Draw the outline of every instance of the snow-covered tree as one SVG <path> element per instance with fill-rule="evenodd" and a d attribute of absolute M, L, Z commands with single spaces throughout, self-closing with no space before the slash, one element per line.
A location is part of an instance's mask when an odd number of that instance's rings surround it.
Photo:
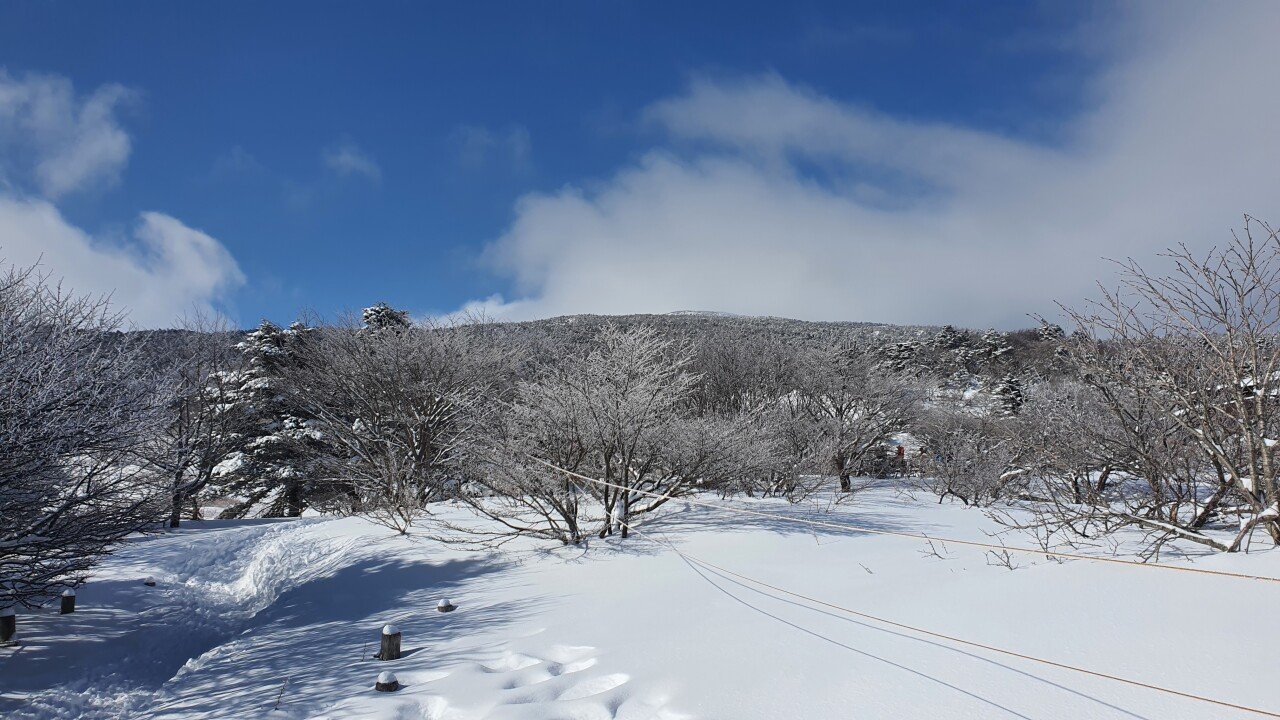
<path fill-rule="evenodd" d="M 932 339 L 931 344 L 932 346 L 941 350 L 953 350 L 965 344 L 966 340 L 964 335 L 953 326 L 948 324 L 944 326 Z"/>
<path fill-rule="evenodd" d="M 444 499 L 456 491 L 462 465 L 472 448 L 474 426 L 481 421 L 492 403 L 490 392 L 504 374 L 505 351 L 493 348 L 485 339 L 483 328 L 449 328 L 376 322 L 359 327 L 351 322 L 319 331 L 315 344 L 301 358 L 289 376 L 296 400 L 328 442 L 321 474 L 347 491 L 346 510 L 360 513 L 405 534 L 428 503 Z M 377 313 L 378 317 L 407 317 L 402 312 L 391 309 Z"/>
<path fill-rule="evenodd" d="M 1026 446 L 1019 439 L 1008 419 L 988 414 L 977 414 L 954 408 L 937 407 L 929 409 L 915 429 L 927 450 L 923 462 L 921 483 L 942 500 L 952 496 L 967 505 L 985 505 L 1009 496 L 1013 487 L 1021 487 L 1025 479 L 1020 457 Z"/>
<path fill-rule="evenodd" d="M 170 486 L 169 527 L 178 527 L 183 513 L 199 518 L 198 496 L 212 480 L 215 467 L 239 445 L 250 420 L 246 406 L 235 402 L 239 387 L 235 380 L 239 357 L 228 341 L 231 334 L 221 322 L 195 318 L 186 330 L 178 333 L 178 341 L 166 345 L 162 362 L 164 376 L 171 386 L 165 421 L 160 431 L 151 437 L 142 455 L 158 476 L 166 478 Z"/>
<path fill-rule="evenodd" d="M 243 356 L 243 370 L 215 377 L 217 384 L 228 386 L 228 410 L 248 419 L 237 438 L 236 449 L 221 460 L 213 471 L 220 493 L 238 499 L 220 517 L 241 517 L 247 515 L 270 517 L 298 517 L 307 504 L 309 494 L 315 487 L 315 462 L 324 439 L 312 419 L 301 407 L 297 394 L 291 392 L 285 378 L 297 363 L 314 330 L 297 322 L 285 329 L 265 320 L 236 346 Z"/>
<path fill-rule="evenodd" d="M 645 326 L 624 330 L 606 324 L 587 355 L 565 357 L 545 368 L 541 378 L 521 384 L 512 410 L 485 461 L 476 471 L 475 487 L 482 491 L 464 496 L 480 512 L 515 530 L 575 543 L 584 537 L 589 523 L 601 538 L 618 531 L 626 538 L 633 519 L 660 507 L 670 499 L 700 489 L 731 489 L 733 483 L 771 475 L 773 469 L 766 436 L 748 415 L 696 415 L 692 410 L 697 377 L 687 370 L 693 357 L 690 347 L 662 338 Z M 607 484 L 578 479 L 543 464 L 541 460 Z"/>
<path fill-rule="evenodd" d="M 167 484 L 156 480 L 138 458 L 145 441 L 161 427 L 168 388 L 156 379 L 138 336 L 126 337 L 116 332 L 121 319 L 103 301 L 66 295 L 31 270 L 11 271 L 0 278 L 0 607 L 14 605 L 33 606 L 79 582 L 113 545 L 130 534 L 155 525 L 168 509 Z"/>
<path fill-rule="evenodd" d="M 980 338 L 977 350 L 980 356 L 981 362 L 985 367 L 993 369 L 1001 367 L 1007 362 L 1013 351 L 1006 334 L 989 328 Z"/>
<path fill-rule="evenodd" d="M 996 386 L 993 392 L 995 398 L 997 410 L 1001 415 L 1010 416 L 1018 414 L 1024 402 L 1024 394 L 1021 380 L 1013 374 L 1006 374 Z"/>
<path fill-rule="evenodd" d="M 1041 326 L 1037 330 L 1037 336 L 1040 341 L 1050 343 L 1060 343 L 1066 338 L 1066 334 L 1064 330 L 1060 325 L 1046 322 L 1042 322 Z"/>
<path fill-rule="evenodd" d="M 919 360 L 922 349 L 921 343 L 916 340 L 909 340 L 890 344 L 885 346 L 882 352 L 885 364 L 890 369 L 898 373 L 920 374 L 923 370 Z"/>
<path fill-rule="evenodd" d="M 1221 551 L 1238 551 L 1259 530 L 1280 545 L 1280 465 L 1276 453 L 1280 431 L 1280 352 L 1273 339 L 1280 330 L 1280 232 L 1248 216 L 1242 235 L 1233 235 L 1231 242 L 1200 257 L 1184 247 L 1168 251 L 1174 262 L 1170 275 L 1155 275 L 1132 260 L 1122 266 L 1120 291 L 1107 293 L 1086 311 L 1070 313 L 1079 330 L 1067 344 L 1083 378 L 1115 421 L 1117 437 L 1110 442 L 1108 455 L 1135 481 L 1113 489 L 1120 494 L 1099 497 L 1084 510 L 1111 529 L 1133 525 L 1151 533 L 1153 550 L 1171 539 L 1189 540 Z M 1230 521 L 1230 533 L 1214 534 L 1208 527 L 1213 520 Z"/>
<path fill-rule="evenodd" d="M 372 306 L 364 309 L 361 316 L 362 321 L 366 328 L 373 330 L 398 329 L 408 328 L 411 324 L 408 311 L 396 309 L 384 302 L 380 302 Z"/>
<path fill-rule="evenodd" d="M 776 413 L 776 421 L 793 440 L 792 445 L 802 453 L 810 471 L 838 476 L 842 491 L 852 490 L 851 478 L 863 471 L 865 463 L 877 457 L 890 436 L 909 428 L 923 400 L 922 386 L 913 376 L 886 368 L 865 348 L 811 348 L 805 352 L 805 371 L 795 392 L 783 399 Z"/>

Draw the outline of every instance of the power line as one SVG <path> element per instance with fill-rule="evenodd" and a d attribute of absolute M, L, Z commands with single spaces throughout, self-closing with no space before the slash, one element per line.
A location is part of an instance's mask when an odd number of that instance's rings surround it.
<path fill-rule="evenodd" d="M 844 531 L 856 531 L 870 534 L 903 537 L 927 541 L 934 541 L 998 551 L 1014 552 L 1051 557 L 1107 563 L 1119 565 L 1176 571 L 1240 579 L 1280 583 L 1280 577 L 1190 567 L 1151 562 L 1141 562 L 1112 557 L 1096 556 L 1050 550 L 1000 545 L 969 540 L 964 540 L 900 531 L 873 528 L 851 524 L 801 518 L 785 514 L 758 511 L 694 499 L 685 497 L 681 499 L 694 505 L 740 514 Z M 543 459 L 530 456 L 536 461 L 556 471 L 599 485 L 659 499 L 671 499 L 671 496 L 621 485 L 585 476 L 557 466 Z"/>
<path fill-rule="evenodd" d="M 1075 672 L 1199 701 L 1274 718 L 1280 718 L 1280 713 L 1274 712 L 1190 693 L 1042 658 L 946 634 L 883 618 L 791 591 L 728 569 L 705 560 L 676 551 L 686 558 L 700 565 L 753 584 L 799 599 L 861 618 L 955 643 Z"/>
<path fill-rule="evenodd" d="M 665 545 L 677 555 L 700 566 L 779 593 L 856 617 L 934 638 L 1003 655 L 1159 692 L 1271 718 L 1280 718 L 1280 713 L 1182 691 L 1030 655 L 891 620 L 792 591 L 729 569 L 682 551 L 666 538 L 659 538 L 655 534 L 654 539 Z M 539 461 L 571 477 L 616 487 L 623 487 L 560 468 L 546 461 Z M 637 535 L 648 535 L 647 531 L 642 533 L 632 525 L 619 518 L 618 522 Z M 647 494 L 669 499 L 670 495 Z"/>

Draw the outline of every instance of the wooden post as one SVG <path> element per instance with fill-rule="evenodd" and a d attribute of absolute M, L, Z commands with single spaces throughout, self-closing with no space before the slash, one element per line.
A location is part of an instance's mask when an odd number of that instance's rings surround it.
<path fill-rule="evenodd" d="M 402 634 L 394 624 L 386 624 L 382 629 L 380 650 L 378 656 L 378 660 L 395 660 L 401 658 L 401 642 Z"/>
<path fill-rule="evenodd" d="M 68 589 L 62 592 L 60 614 L 69 614 L 75 612 L 76 594 L 73 589 Z"/>
<path fill-rule="evenodd" d="M 12 639 L 16 632 L 16 614 L 14 608 L 10 607 L 0 609 L 0 642 L 8 642 Z"/>
<path fill-rule="evenodd" d="M 375 685 L 375 689 L 380 692 L 392 692 L 397 691 L 400 687 L 398 680 L 393 672 L 385 671 L 379 674 Z"/>
<path fill-rule="evenodd" d="M 451 612 L 457 608 L 449 599 L 444 599 L 439 602 L 437 608 L 438 612 Z"/>
<path fill-rule="evenodd" d="M 147 576 L 144 581 L 144 585 L 151 587 L 154 587 L 156 584 L 156 580 L 151 576 Z"/>

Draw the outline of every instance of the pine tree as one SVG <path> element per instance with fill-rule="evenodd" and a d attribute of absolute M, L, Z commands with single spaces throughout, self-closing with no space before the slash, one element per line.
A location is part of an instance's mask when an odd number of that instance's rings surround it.
<path fill-rule="evenodd" d="M 981 337 L 978 350 L 982 361 L 989 367 L 997 366 L 1009 359 L 1012 349 L 1005 334 L 990 328 Z"/>
<path fill-rule="evenodd" d="M 1018 414 L 1024 402 L 1024 395 L 1021 382 L 1016 376 L 1009 374 L 1004 377 L 994 390 L 999 413 L 1008 416 L 1013 416 Z"/>
<path fill-rule="evenodd" d="M 1066 335 L 1065 331 L 1060 325 L 1049 323 L 1043 323 L 1037 332 L 1038 338 L 1043 342 L 1060 342 L 1065 339 Z"/>
<path fill-rule="evenodd" d="M 964 335 L 958 331 L 951 325 L 945 325 L 935 336 L 932 341 L 933 346 L 942 350 L 952 350 L 958 348 L 964 344 L 965 340 Z"/>
<path fill-rule="evenodd" d="M 407 328 L 411 324 L 408 311 L 396 309 L 384 302 L 380 302 L 372 306 L 364 309 L 362 313 L 362 321 L 367 329 L 375 330 L 390 329 L 400 329 Z"/>
<path fill-rule="evenodd" d="M 886 366 L 896 372 L 908 372 L 919 373 L 919 357 L 921 349 L 919 341 L 909 340 L 886 345 L 882 351 L 883 361 Z"/>
<path fill-rule="evenodd" d="M 293 357 L 312 330 L 301 323 L 295 323 L 285 330 L 265 319 L 258 328 L 248 334 L 237 347 L 245 358 L 244 369 L 237 373 L 235 390 L 231 394 L 233 404 L 250 419 L 235 451 L 216 467 L 217 487 L 222 494 L 238 498 L 238 502 L 220 515 L 225 518 L 257 514 L 267 517 L 299 516 L 315 483 L 311 471 L 323 438 L 291 400 L 283 385 L 283 377 Z"/>

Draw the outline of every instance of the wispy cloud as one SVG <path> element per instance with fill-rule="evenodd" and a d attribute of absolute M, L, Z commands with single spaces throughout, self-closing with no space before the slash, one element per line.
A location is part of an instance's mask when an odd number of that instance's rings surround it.
<path fill-rule="evenodd" d="M 247 175 L 260 175 L 267 174 L 267 169 L 255 156 L 240 145 L 236 145 L 215 159 L 213 164 L 211 173 L 213 177 L 220 178 Z"/>
<path fill-rule="evenodd" d="M 517 125 L 495 130 L 479 126 L 462 125 L 456 128 L 451 137 L 456 148 L 459 165 L 471 170 L 478 170 L 488 167 L 498 167 L 505 170 L 523 171 L 528 169 L 532 161 L 532 149 L 530 135 L 525 127 Z"/>
<path fill-rule="evenodd" d="M 128 310 L 132 322 L 146 327 L 171 326 L 180 315 L 193 311 L 216 315 L 216 305 L 246 280 L 233 256 L 217 239 L 161 212 L 140 212 L 136 225 L 128 235 L 91 234 L 67 221 L 54 202 L 65 194 L 97 185 L 118 182 L 131 150 L 131 139 L 115 116 L 116 107 L 136 94 L 118 85 L 106 85 L 85 96 L 78 96 L 69 80 L 53 75 L 31 75 L 18 80 L 0 70 L 0 163 L 4 181 L 0 186 L 0 256 L 6 263 L 25 267 L 39 263 L 39 269 L 78 294 L 110 295 L 117 308 Z"/>
<path fill-rule="evenodd" d="M 1280 82 L 1280 68 L 1271 57 L 1270 29 L 1280 25 L 1280 5 L 1238 3 L 1227 5 L 1142 5 L 1112 19 L 1124 27 L 1088 93 L 1094 105 L 1063 121 L 1055 143 L 1026 140 L 974 127 L 913 121 L 833 97 L 772 74 L 725 80 L 695 80 L 683 93 L 656 103 L 644 114 L 669 140 L 603 181 L 520 198 L 512 227 L 484 252 L 489 266 L 512 282 L 512 303 L 483 302 L 490 313 L 526 317 L 582 312 L 658 312 L 693 308 L 799 317 L 1012 326 L 1027 324 L 1027 312 L 1053 313 L 1055 299 L 1074 303 L 1091 294 L 1095 280 L 1111 277 L 1105 257 L 1145 257 L 1181 240 L 1202 247 L 1219 242 L 1244 212 L 1280 220 L 1280 139 L 1274 131 L 1280 96 L 1265 91 Z"/>
<path fill-rule="evenodd" d="M 380 166 L 367 154 L 354 144 L 349 142 L 344 142 L 325 149 L 322 154 L 322 158 L 325 165 L 329 170 L 342 177 L 351 176 L 363 177 L 374 182 L 381 182 L 382 172 Z"/>
<path fill-rule="evenodd" d="M 32 74 L 18 78 L 0 68 L 0 171 L 9 187 L 33 184 L 47 197 L 54 198 L 95 185 L 116 183 L 131 153 L 130 138 L 118 123 L 118 107 L 137 96 L 135 92 L 117 84 L 104 85 L 85 97 L 77 96 L 70 81 L 59 76 Z"/>

